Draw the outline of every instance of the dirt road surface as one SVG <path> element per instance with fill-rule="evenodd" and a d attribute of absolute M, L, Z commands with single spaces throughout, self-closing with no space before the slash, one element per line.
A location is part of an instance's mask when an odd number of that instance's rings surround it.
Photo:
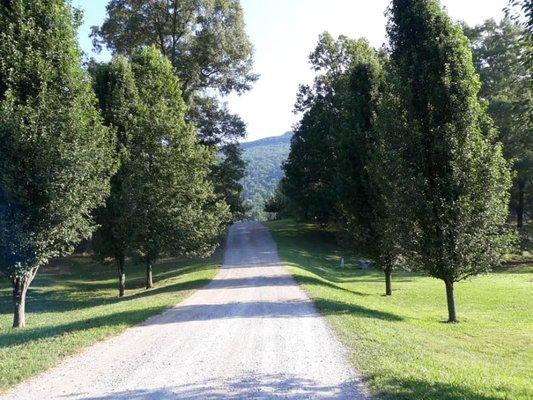
<path fill-rule="evenodd" d="M 184 399 L 364 399 L 358 388 L 356 375 L 347 362 L 345 351 L 307 296 L 287 273 L 279 261 L 276 246 L 269 231 L 259 223 L 247 222 L 231 226 L 227 241 L 224 265 L 212 282 L 175 307 L 109 340 L 97 344 L 66 360 L 56 367 L 17 387 L 1 399 L 89 399 L 93 400 Z"/>

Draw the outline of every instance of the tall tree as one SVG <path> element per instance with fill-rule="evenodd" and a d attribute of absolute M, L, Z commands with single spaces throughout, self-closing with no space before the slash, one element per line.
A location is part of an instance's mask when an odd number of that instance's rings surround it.
<path fill-rule="evenodd" d="M 121 56 L 116 56 L 110 63 L 102 64 L 92 64 L 89 69 L 93 79 L 93 87 L 99 101 L 99 106 L 106 125 L 113 128 L 116 138 L 116 154 L 121 163 L 119 169 L 111 180 L 111 192 L 104 206 L 95 212 L 96 221 L 99 227 L 93 236 L 93 249 L 96 256 L 100 259 L 112 258 L 116 263 L 119 282 L 119 297 L 124 296 L 126 279 L 125 270 L 125 259 L 133 244 L 132 240 L 135 235 L 135 227 L 132 223 L 133 200 L 125 182 L 131 172 L 130 157 L 131 146 L 134 135 L 138 134 L 138 114 L 140 110 L 140 101 L 132 71 L 129 62 Z"/>
<path fill-rule="evenodd" d="M 317 75 L 313 87 L 302 87 L 299 94 L 298 108 L 306 111 L 291 147 L 291 155 L 286 165 L 286 178 L 281 186 L 282 190 L 287 193 L 290 201 L 284 204 L 290 208 L 295 202 L 304 213 L 304 217 L 325 222 L 335 222 L 351 245 L 375 259 L 385 274 L 385 293 L 389 296 L 392 292 L 391 274 L 393 269 L 401 259 L 400 244 L 400 231 L 405 231 L 407 223 L 401 223 L 392 199 L 393 187 L 383 190 L 382 169 L 392 167 L 391 160 L 383 165 L 384 157 L 378 150 L 380 137 L 376 131 L 375 123 L 383 77 L 382 61 L 386 58 L 380 55 L 363 39 L 354 40 L 342 36 L 336 39 L 324 32 L 310 58 Z"/>
<path fill-rule="evenodd" d="M 89 236 L 96 227 L 91 217 L 92 210 L 103 203 L 109 191 L 109 179 L 115 168 L 113 135 L 103 125 L 96 107 L 96 101 L 89 79 L 81 68 L 80 53 L 75 40 L 74 18 L 71 8 L 61 0 L 11 0 L 0 2 L 0 131 L 0 272 L 10 280 L 13 288 L 14 312 L 14 327 L 25 326 L 25 303 L 27 291 L 39 268 L 52 258 L 69 253 L 79 241 Z"/>
<path fill-rule="evenodd" d="M 207 179 L 210 167 L 215 161 L 214 149 L 199 144 L 194 126 L 185 121 L 186 105 L 182 98 L 179 79 L 174 75 L 172 65 L 154 46 L 137 51 L 132 57 L 132 69 L 141 102 L 138 127 L 132 140 L 130 155 L 131 172 L 127 176 L 126 186 L 133 200 L 133 221 L 135 228 L 135 248 L 140 251 L 146 266 L 146 288 L 153 287 L 152 264 L 164 254 L 208 254 L 213 251 L 224 224 L 228 219 L 228 212 L 226 203 L 216 199 L 212 183 Z"/>
<path fill-rule="evenodd" d="M 246 210 L 243 204 L 243 186 L 241 182 L 245 175 L 246 165 L 242 157 L 242 148 L 237 144 L 227 144 L 221 148 L 219 160 L 212 169 L 211 176 L 214 183 L 215 191 L 221 200 L 225 200 L 229 207 L 232 222 L 240 220 L 245 216 Z"/>
<path fill-rule="evenodd" d="M 469 44 L 460 27 L 454 25 L 436 0 L 393 0 L 390 10 L 390 20 L 387 28 L 391 46 L 392 76 L 397 77 L 395 88 L 398 105 L 396 112 L 397 126 L 392 126 L 388 134 L 401 147 L 394 149 L 404 161 L 402 166 L 408 179 L 402 183 L 407 188 L 402 200 L 416 226 L 417 249 L 424 270 L 432 276 L 444 281 L 447 295 L 449 322 L 457 322 L 454 295 L 454 283 L 471 276 L 487 271 L 499 262 L 509 242 L 504 226 L 506 220 L 511 178 L 508 165 L 502 155 L 501 145 L 494 143 L 494 133 L 484 107 L 477 98 L 480 84 L 474 68 Z M 395 135 L 402 135 L 401 140 L 395 139 Z"/>
<path fill-rule="evenodd" d="M 323 101 L 317 101 L 304 115 L 295 130 L 291 142 L 289 156 L 283 167 L 285 174 L 283 189 L 285 194 L 293 205 L 292 210 L 296 217 L 304 220 L 322 223 L 328 223 L 334 218 L 336 197 L 335 188 L 335 135 L 333 117 L 331 111 Z"/>
<path fill-rule="evenodd" d="M 508 6 L 504 9 L 506 16 L 515 21 L 519 24 L 524 28 L 524 39 L 530 42 L 533 38 L 533 5 L 530 1 L 526 0 L 508 0 Z M 531 47 L 527 50 L 530 57 L 531 55 Z M 531 42 L 528 44 L 531 46 Z"/>
<path fill-rule="evenodd" d="M 337 150 L 338 156 L 338 165 L 336 186 L 339 198 L 339 214 L 343 230 L 353 246 L 375 260 L 384 273 L 385 279 L 385 295 L 392 295 L 392 272 L 401 259 L 400 228 L 406 229 L 407 222 L 400 223 L 400 216 L 398 210 L 394 205 L 393 188 L 386 188 L 388 183 L 383 180 L 383 169 L 392 167 L 391 160 L 386 161 L 380 151 L 380 137 L 375 119 L 378 114 L 388 112 L 386 107 L 379 107 L 381 94 L 383 87 L 383 58 L 363 40 L 358 40 L 358 46 L 354 46 L 351 65 L 346 74 L 347 80 L 342 90 L 336 90 L 335 95 L 340 106 L 339 113 L 343 118 L 339 127 Z"/>
<path fill-rule="evenodd" d="M 337 217 L 336 177 L 338 160 L 338 136 L 342 128 L 344 113 L 344 97 L 338 93 L 345 93 L 349 78 L 347 73 L 352 63 L 354 54 L 361 44 L 344 36 L 335 39 L 327 31 L 319 37 L 318 44 L 309 57 L 310 64 L 317 75 L 312 86 L 301 85 L 297 96 L 296 111 L 304 113 L 292 137 L 290 154 L 284 168 L 286 177 L 282 186 L 284 193 L 288 198 L 294 212 L 304 219 L 326 223 Z"/>
<path fill-rule="evenodd" d="M 533 161 L 533 120 L 531 116 L 533 107 L 533 97 L 531 81 L 531 72 L 522 61 L 522 55 L 524 54 L 523 29 L 514 22 L 508 19 L 503 19 L 499 24 L 490 19 L 478 26 L 471 28 L 464 26 L 465 32 L 471 42 L 475 67 L 481 78 L 481 87 L 480 96 L 488 102 L 488 111 L 498 129 L 499 139 L 504 144 L 504 154 L 506 159 L 510 160 L 516 173 L 514 183 L 512 201 L 512 209 L 516 215 L 517 225 L 520 229 L 523 225 L 524 216 L 533 199 L 532 191 Z"/>

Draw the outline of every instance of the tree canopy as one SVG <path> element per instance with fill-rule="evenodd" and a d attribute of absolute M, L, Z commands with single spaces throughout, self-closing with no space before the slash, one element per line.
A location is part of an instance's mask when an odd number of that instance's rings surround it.
<path fill-rule="evenodd" d="M 107 18 L 101 27 L 93 27 L 93 42 L 98 46 L 105 45 L 118 54 L 131 55 L 141 47 L 153 45 L 157 46 L 163 55 L 168 57 L 180 79 L 183 91 L 183 96 L 187 99 L 198 90 L 213 89 L 223 94 L 246 91 L 257 78 L 252 72 L 253 60 L 253 49 L 244 29 L 243 13 L 239 0 L 159 0 L 148 3 L 141 0 L 112 0 L 107 6 Z"/>
<path fill-rule="evenodd" d="M 107 18 L 100 27 L 93 27 L 92 38 L 97 49 L 105 45 L 115 54 L 131 56 L 139 49 L 149 46 L 156 46 L 162 54 L 169 59 L 180 82 L 183 97 L 188 106 L 186 119 L 196 125 L 199 139 L 202 144 L 221 147 L 225 145 L 232 144 L 246 136 L 246 125 L 239 116 L 231 113 L 221 98 L 231 93 L 242 93 L 249 90 L 258 77 L 253 72 L 253 47 L 245 31 L 243 12 L 239 0 L 159 0 L 148 2 L 140 0 L 111 0 L 107 6 Z M 229 186 L 221 192 L 229 193 L 239 182 L 227 182 Z M 236 163 L 232 168 L 237 171 L 242 161 L 232 158 Z"/>
<path fill-rule="evenodd" d="M 50 258 L 69 253 L 80 240 L 88 238 L 96 227 L 91 215 L 93 210 L 103 203 L 109 191 L 109 178 L 115 170 L 113 134 L 109 129 L 103 126 L 90 81 L 81 67 L 80 53 L 75 40 L 74 19 L 72 11 L 62 0 L 15 0 L 0 3 L 0 130 L 0 259 L 0 271 L 9 278 L 13 286 L 15 305 L 14 327 L 24 326 L 24 309 L 26 292 L 39 267 L 47 263 Z"/>
<path fill-rule="evenodd" d="M 199 144 L 194 126 L 184 120 L 187 107 L 181 95 L 181 87 L 169 61 L 154 46 L 139 51 L 132 56 L 132 68 L 141 101 L 141 108 L 139 112 L 139 128 L 132 139 L 130 165 L 127 181 L 128 190 L 134 201 L 135 248 L 140 252 L 146 263 L 149 280 L 147 286 L 151 286 L 151 264 L 165 254 L 208 254 L 214 250 L 222 228 L 229 217 L 226 203 L 216 199 L 212 183 L 208 179 L 210 167 L 215 161 L 214 149 Z"/>
<path fill-rule="evenodd" d="M 220 198 L 228 204 L 232 221 L 238 221 L 244 218 L 246 211 L 243 203 L 244 190 L 242 182 L 245 175 L 246 164 L 242 156 L 242 148 L 237 144 L 227 144 L 220 149 L 218 159 L 211 171 L 211 179 L 214 184 L 215 191 Z"/>
<path fill-rule="evenodd" d="M 341 36 L 336 40 L 324 33 L 309 60 L 317 74 L 313 86 L 301 86 L 295 110 L 303 113 L 294 135 L 279 195 L 270 205 L 277 208 L 280 204 L 299 218 L 331 225 L 346 234 L 350 244 L 378 262 L 385 272 L 387 284 L 386 292 L 390 295 L 390 272 L 396 264 L 418 269 L 445 282 L 450 322 L 456 322 L 453 283 L 488 270 L 500 263 L 502 257 L 509 249 L 514 237 L 506 227 L 511 179 L 510 163 L 504 158 L 503 141 L 518 171 L 519 160 L 528 158 L 529 124 L 525 116 L 530 109 L 526 95 L 521 97 L 518 92 L 529 93 L 527 72 L 518 60 L 517 40 L 512 36 L 472 32 L 482 37 L 473 49 L 479 53 L 478 68 L 484 79 L 483 87 L 475 70 L 470 44 L 460 27 L 451 21 L 437 0 L 393 0 L 388 12 L 388 47 L 376 51 L 364 40 L 354 40 Z M 501 126 L 500 135 L 489 116 L 495 114 L 496 126 Z M 478 98 L 480 88 L 486 100 Z"/>
<path fill-rule="evenodd" d="M 524 47 L 521 42 L 523 33 L 522 27 L 510 19 L 504 19 L 500 23 L 490 20 L 472 28 L 465 26 L 465 34 L 470 38 L 476 70 L 480 74 L 481 84 L 480 96 L 488 102 L 488 111 L 497 129 L 498 138 L 503 144 L 504 155 L 511 163 L 515 172 L 514 186 L 512 193 L 512 210 L 516 215 L 518 228 L 523 227 L 524 214 L 531 213 L 533 194 L 532 180 L 533 172 L 533 121 L 531 117 L 533 106 L 533 97 L 531 81 L 531 71 L 522 61 Z"/>
<path fill-rule="evenodd" d="M 495 133 L 484 106 L 478 99 L 480 83 L 474 68 L 469 44 L 460 27 L 454 24 L 435 0 L 394 0 L 391 5 L 388 32 L 390 42 L 394 90 L 398 100 L 398 107 L 395 111 L 398 122 L 388 128 L 387 138 L 401 135 L 400 140 L 393 140 L 387 143 L 401 143 L 401 149 L 393 149 L 403 161 L 402 166 L 404 176 L 409 183 L 400 201 L 409 209 L 409 216 L 417 226 L 416 247 L 423 269 L 446 284 L 450 322 L 456 321 L 453 293 L 453 283 L 489 269 L 498 264 L 507 247 L 509 237 L 505 233 L 504 225 L 506 221 L 511 177 L 508 165 L 502 155 L 502 146 L 495 142 Z"/>

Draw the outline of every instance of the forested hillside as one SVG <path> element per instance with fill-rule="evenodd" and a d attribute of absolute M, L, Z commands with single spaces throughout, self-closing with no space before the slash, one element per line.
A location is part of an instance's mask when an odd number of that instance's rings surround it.
<path fill-rule="evenodd" d="M 242 143 L 243 153 L 244 158 L 247 163 L 246 171 L 246 175 L 243 182 L 244 188 L 245 203 L 250 208 L 248 215 L 253 218 L 260 219 L 263 217 L 263 206 L 265 201 L 273 195 L 279 181 L 283 175 L 282 164 L 287 158 L 289 151 L 292 132 L 287 132 L 280 136 L 270 137 L 251 142 Z"/>

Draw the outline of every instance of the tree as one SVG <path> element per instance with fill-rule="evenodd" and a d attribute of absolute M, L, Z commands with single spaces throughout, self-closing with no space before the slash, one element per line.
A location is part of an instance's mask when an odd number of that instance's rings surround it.
<path fill-rule="evenodd" d="M 392 271 L 401 260 L 400 241 L 400 227 L 408 226 L 405 222 L 402 224 L 393 200 L 393 189 L 385 180 L 383 170 L 392 166 L 392 160 L 386 161 L 380 150 L 379 124 L 376 124 L 376 116 L 388 112 L 385 107 L 379 108 L 383 89 L 383 58 L 363 40 L 359 40 L 358 45 L 353 48 L 351 67 L 346 74 L 346 83 L 343 90 L 336 91 L 343 121 L 339 128 L 337 151 L 338 155 L 337 190 L 339 198 L 339 212 L 342 228 L 353 246 L 375 260 L 384 273 L 385 279 L 385 295 L 392 295 Z"/>
<path fill-rule="evenodd" d="M 188 112 L 187 119 L 194 123 L 197 127 L 200 142 L 205 145 L 222 147 L 229 144 L 234 144 L 239 139 L 246 137 L 246 125 L 238 115 L 232 114 L 229 111 L 226 104 L 221 105 L 217 99 L 212 97 L 201 97 L 197 96 Z"/>
<path fill-rule="evenodd" d="M 283 191 L 283 185 L 282 181 L 280 181 L 275 191 L 273 196 L 266 201 L 264 205 L 264 212 L 269 213 L 276 214 L 276 218 L 278 219 L 282 218 L 286 211 L 288 207 L 286 197 Z"/>
<path fill-rule="evenodd" d="M 478 26 L 471 28 L 464 26 L 465 33 L 470 40 L 474 58 L 474 64 L 481 80 L 481 87 L 480 96 L 488 102 L 488 111 L 498 130 L 498 137 L 504 146 L 504 156 L 512 163 L 515 174 L 512 201 L 512 205 L 519 229 L 523 226 L 525 212 L 532 199 L 533 152 L 531 111 L 533 106 L 532 101 L 531 74 L 521 59 L 524 47 L 521 40 L 523 31 L 521 27 L 509 19 L 504 19 L 498 24 L 491 19 Z"/>
<path fill-rule="evenodd" d="M 501 144 L 494 143 L 495 135 L 483 104 L 477 99 L 480 83 L 474 69 L 468 41 L 458 26 L 454 25 L 436 0 L 394 0 L 389 11 L 390 20 L 387 29 L 390 40 L 392 64 L 390 74 L 396 78 L 394 88 L 397 104 L 396 114 L 397 126 L 391 126 L 387 134 L 392 140 L 385 143 L 393 153 L 401 157 L 403 174 L 407 179 L 402 182 L 405 189 L 401 197 L 402 208 L 415 223 L 416 248 L 423 268 L 429 275 L 444 281 L 447 295 L 449 322 L 457 322 L 454 297 L 454 283 L 485 271 L 498 264 L 506 250 L 510 239 L 504 228 L 507 215 L 511 177 L 508 165 L 502 155 Z"/>
<path fill-rule="evenodd" d="M 508 6 L 504 9 L 506 16 L 514 21 L 517 21 L 524 29 L 524 34 L 523 36 L 524 40 L 530 41 L 533 37 L 533 5 L 530 1 L 526 0 L 508 0 Z M 527 49 L 529 56 L 531 56 L 531 48 Z"/>
<path fill-rule="evenodd" d="M 99 106 L 106 126 L 112 127 L 116 136 L 116 155 L 120 162 L 120 168 L 111 180 L 111 192 L 104 206 L 97 210 L 94 216 L 99 227 L 93 236 L 93 250 L 98 259 L 112 258 L 116 262 L 119 281 L 119 297 L 124 296 L 126 279 L 125 272 L 125 259 L 133 244 L 132 240 L 135 235 L 135 227 L 132 223 L 133 200 L 125 183 L 128 176 L 131 172 L 130 157 L 131 146 L 134 135 L 138 134 L 138 114 L 140 110 L 140 102 L 134 78 L 129 62 L 121 56 L 116 56 L 110 63 L 102 64 L 92 64 L 89 69 L 93 79 L 93 87 L 99 101 Z"/>
<path fill-rule="evenodd" d="M 294 133 L 288 158 L 284 165 L 285 177 L 283 184 L 283 191 L 297 216 L 303 219 L 325 223 L 337 218 L 337 208 L 336 180 L 338 157 L 338 136 L 343 124 L 343 97 L 336 94 L 340 92 L 346 93 L 348 71 L 352 62 L 354 51 L 361 44 L 342 35 L 336 40 L 326 31 L 319 38 L 318 44 L 309 57 L 312 68 L 317 74 L 312 87 L 302 85 L 297 96 L 296 111 L 304 113 Z"/>
<path fill-rule="evenodd" d="M 304 115 L 295 130 L 291 142 L 289 156 L 283 167 L 285 174 L 284 185 L 284 192 L 292 204 L 291 211 L 300 219 L 322 223 L 329 223 L 335 214 L 335 203 L 336 199 L 334 182 L 336 165 L 334 156 L 335 140 L 334 124 L 331 120 L 333 116 L 324 103 L 317 101 Z"/>
<path fill-rule="evenodd" d="M 220 146 L 233 143 L 246 136 L 246 126 L 240 117 L 229 112 L 226 105 L 219 100 L 219 96 L 225 96 L 231 93 L 242 93 L 249 90 L 258 77 L 252 72 L 253 62 L 253 47 L 245 31 L 243 13 L 239 0 L 157 0 L 148 2 L 140 0 L 111 0 L 107 6 L 107 18 L 100 27 L 93 27 L 92 37 L 96 48 L 106 45 L 113 53 L 131 56 L 139 48 L 156 45 L 163 55 L 169 58 L 181 83 L 182 94 L 188 106 L 187 120 L 197 125 L 200 142 L 205 145 Z M 230 192 L 238 182 L 229 182 L 229 187 L 223 191 Z M 238 170 L 240 161 L 232 167 Z"/>
<path fill-rule="evenodd" d="M 400 223 L 393 204 L 392 188 L 385 191 L 382 170 L 391 166 L 392 160 L 384 166 L 384 158 L 379 151 L 379 136 L 375 125 L 383 79 L 382 63 L 386 58 L 370 47 L 365 39 L 354 40 L 342 36 L 335 40 L 326 33 L 320 36 L 318 45 L 309 58 L 317 74 L 313 87 L 301 87 L 298 105 L 305 113 L 296 137 L 299 141 L 293 141 L 289 161 L 286 166 L 287 176 L 280 188 L 288 192 L 288 197 L 316 220 L 337 224 L 350 245 L 376 260 L 385 273 L 385 291 L 387 295 L 392 294 L 391 277 L 393 269 L 401 259 L 399 232 L 409 224 Z M 285 207 L 291 208 L 290 202 L 285 202 Z"/>
<path fill-rule="evenodd" d="M 180 80 L 184 98 L 188 100 L 193 94 L 206 89 L 213 89 L 225 94 L 235 91 L 239 93 L 248 90 L 257 77 L 251 72 L 253 63 L 253 48 L 245 32 L 243 13 L 239 0 L 157 0 L 147 3 L 141 0 L 112 0 L 107 6 L 107 18 L 101 27 L 93 27 L 93 38 L 96 48 L 104 44 L 114 52 L 120 54 L 131 55 L 139 48 L 152 45 L 157 46 L 163 55 L 169 58 Z"/>
<path fill-rule="evenodd" d="M 253 48 L 245 32 L 243 13 L 239 0 L 175 0 L 169 1 L 157 0 L 149 3 L 139 0 L 112 0 L 107 7 L 107 18 L 101 27 L 93 27 L 93 41 L 97 48 L 105 45 L 115 53 L 127 55 L 131 55 L 139 48 L 152 45 L 157 46 L 162 53 L 169 58 L 181 83 L 183 96 L 191 108 L 191 116 L 200 116 L 193 121 L 199 126 L 201 139 L 221 141 L 228 137 L 245 134 L 241 119 L 228 113 L 226 108 L 220 106 L 215 97 L 206 97 L 206 91 L 216 91 L 223 96 L 233 92 L 241 93 L 250 89 L 257 76 L 252 73 L 253 59 Z M 217 117 L 219 126 L 226 127 L 223 131 L 211 130 L 213 122 L 212 117 L 206 127 L 201 122 L 206 122 L 201 116 L 206 114 Z"/>
<path fill-rule="evenodd" d="M 243 186 L 241 182 L 245 175 L 246 164 L 243 160 L 242 155 L 242 148 L 237 144 L 227 144 L 221 148 L 219 160 L 212 169 L 211 173 L 214 184 L 215 191 L 221 200 L 225 200 L 229 207 L 232 221 L 237 221 L 244 218 L 246 210 L 243 204 Z"/>
<path fill-rule="evenodd" d="M 186 255 L 208 254 L 214 250 L 221 231 L 228 218 L 227 204 L 216 199 L 212 183 L 207 179 L 210 167 L 215 161 L 214 149 L 199 144 L 194 126 L 185 121 L 186 105 L 182 98 L 179 79 L 175 76 L 170 62 L 154 46 L 139 51 L 132 56 L 132 69 L 141 102 L 138 125 L 132 140 L 130 155 L 130 172 L 125 183 L 133 201 L 132 222 L 135 226 L 135 247 L 141 254 L 146 266 L 146 288 L 153 287 L 152 264 L 164 254 Z"/>
<path fill-rule="evenodd" d="M 80 66 L 80 53 L 75 41 L 74 18 L 71 8 L 61 0 L 12 0 L 0 2 L 0 130 L 0 259 L 0 272 L 10 280 L 13 288 L 14 312 L 14 327 L 24 327 L 26 293 L 39 268 L 52 258 L 69 253 L 80 240 L 88 238 L 96 226 L 91 217 L 91 212 L 103 203 L 109 191 L 109 179 L 115 169 L 113 135 L 103 124 L 96 108 L 96 100 L 89 80 Z"/>

